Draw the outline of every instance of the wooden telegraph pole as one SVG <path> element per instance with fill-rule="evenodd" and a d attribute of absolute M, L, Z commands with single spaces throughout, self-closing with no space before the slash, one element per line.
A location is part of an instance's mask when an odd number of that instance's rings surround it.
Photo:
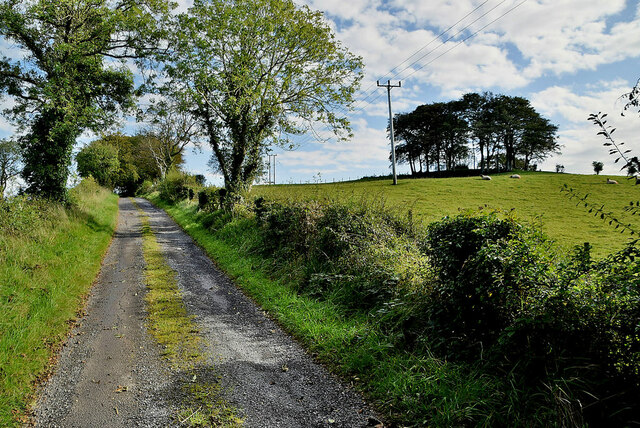
<path fill-rule="evenodd" d="M 273 157 L 273 183 L 275 186 L 276 182 L 276 158 L 277 154 L 274 154 Z"/>
<path fill-rule="evenodd" d="M 401 81 L 398 82 L 398 85 L 391 85 L 390 81 L 389 79 L 386 85 L 381 85 L 377 80 L 377 87 L 386 87 L 388 92 L 389 121 L 390 125 L 390 135 L 391 143 L 392 161 L 393 185 L 397 185 L 396 162 L 395 148 L 394 131 L 392 110 L 391 103 L 391 88 L 396 87 L 401 87 Z"/>

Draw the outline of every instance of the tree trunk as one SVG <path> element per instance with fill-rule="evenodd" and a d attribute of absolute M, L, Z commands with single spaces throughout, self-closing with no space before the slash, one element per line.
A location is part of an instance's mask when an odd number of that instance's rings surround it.
<path fill-rule="evenodd" d="M 414 176 L 416 171 L 415 170 L 415 163 L 414 165 L 415 160 L 412 156 L 408 156 L 409 160 L 409 164 L 412 177 L 413 176 Z"/>
<path fill-rule="evenodd" d="M 45 111 L 35 119 L 31 132 L 24 137 L 22 142 L 24 165 L 22 176 L 27 184 L 27 193 L 33 194 L 60 201 L 66 201 L 67 191 L 66 187 L 73 146 L 79 133 L 75 124 L 65 123 L 64 113 L 60 113 L 53 111 Z"/>

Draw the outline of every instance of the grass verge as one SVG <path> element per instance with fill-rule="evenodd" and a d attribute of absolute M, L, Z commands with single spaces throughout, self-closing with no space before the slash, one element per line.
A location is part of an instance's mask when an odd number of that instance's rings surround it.
<path fill-rule="evenodd" d="M 83 183 L 71 192 L 76 203 L 69 209 L 59 205 L 16 198 L 2 214 L 15 216 L 10 220 L 5 219 L 0 232 L 0 344 L 0 426 L 13 427 L 25 422 L 37 383 L 47 375 L 60 345 L 67 335 L 84 303 L 84 299 L 100 269 L 101 263 L 115 229 L 118 209 L 117 196 L 92 184 Z"/>
<path fill-rule="evenodd" d="M 267 273 L 275 261 L 259 256 L 256 249 L 260 244 L 260 231 L 253 219 L 228 219 L 219 222 L 198 212 L 196 204 L 185 202 L 170 206 L 151 194 L 150 200 L 170 214 L 239 286 L 303 343 L 307 349 L 362 391 L 391 422 L 403 425 L 457 426 L 484 421 L 488 425 L 512 425 L 523 403 L 518 402 L 519 394 L 509 394 L 509 377 L 491 376 L 472 366 L 447 362 L 428 355 L 417 355 L 394 348 L 375 318 L 367 315 L 350 313 L 330 301 L 320 301 L 311 297 L 297 294 L 295 279 L 284 275 L 274 278 Z M 202 220 L 213 227 L 203 227 Z"/>
<path fill-rule="evenodd" d="M 156 340 L 164 348 L 164 355 L 180 380 L 184 396 L 175 417 L 180 426 L 219 427 L 235 427 L 242 426 L 242 419 L 238 417 L 236 409 L 229 405 L 222 396 L 222 388 L 218 379 L 206 362 L 207 358 L 202 351 L 201 337 L 192 316 L 187 313 L 177 283 L 176 274 L 166 262 L 162 250 L 151 229 L 148 217 L 138 208 L 141 214 L 144 258 L 145 262 L 145 281 L 148 290 L 145 297 L 147 308 L 149 329 Z"/>

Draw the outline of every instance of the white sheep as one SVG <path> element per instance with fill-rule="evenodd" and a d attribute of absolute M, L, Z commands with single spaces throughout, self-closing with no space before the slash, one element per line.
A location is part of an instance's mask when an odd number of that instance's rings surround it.
<path fill-rule="evenodd" d="M 510 176 L 510 178 L 515 179 L 519 179 L 522 177 L 518 174 L 514 174 Z"/>
<path fill-rule="evenodd" d="M 481 175 L 481 179 L 484 180 L 491 180 L 491 177 L 486 175 Z"/>
<path fill-rule="evenodd" d="M 607 184 L 620 184 L 615 180 L 611 179 L 607 179 Z"/>

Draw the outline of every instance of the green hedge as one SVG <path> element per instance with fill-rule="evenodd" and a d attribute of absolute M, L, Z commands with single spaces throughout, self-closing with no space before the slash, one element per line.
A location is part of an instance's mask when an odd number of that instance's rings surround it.
<path fill-rule="evenodd" d="M 229 213 L 200 213 L 200 222 L 220 240 L 243 241 L 237 234 L 250 234 L 252 244 L 242 243 L 237 250 L 260 258 L 261 270 L 274 278 L 287 278 L 285 285 L 302 298 L 325 302 L 348 319 L 370 319 L 379 345 L 370 352 L 381 365 L 403 354 L 434 361 L 454 362 L 467 373 L 479 370 L 491 379 L 484 395 L 475 393 L 475 410 L 450 409 L 451 418 L 436 416 L 443 402 L 423 396 L 420 403 L 388 386 L 401 384 L 421 395 L 427 387 L 416 378 L 408 385 L 402 376 L 384 381 L 395 409 L 403 408 L 411 424 L 421 420 L 494 425 L 613 424 L 622 426 L 631 422 L 639 410 L 640 356 L 640 251 L 635 243 L 601 261 L 592 261 L 589 245 L 575 249 L 572 254 L 560 254 L 537 227 L 520 223 L 508 213 L 463 214 L 423 226 L 414 223 L 410 217 L 402 218 L 375 204 L 343 204 L 324 201 L 273 203 L 258 198 L 252 208 L 252 222 L 244 222 L 240 231 L 234 226 L 239 220 Z M 364 356 L 355 347 L 340 358 L 363 361 Z M 348 372 L 371 377 L 370 370 L 348 364 Z M 461 379 L 453 396 L 459 397 L 462 390 L 474 390 L 470 383 Z M 370 378 L 368 389 L 381 390 L 380 380 Z M 441 389 L 436 396 L 448 396 Z"/>

